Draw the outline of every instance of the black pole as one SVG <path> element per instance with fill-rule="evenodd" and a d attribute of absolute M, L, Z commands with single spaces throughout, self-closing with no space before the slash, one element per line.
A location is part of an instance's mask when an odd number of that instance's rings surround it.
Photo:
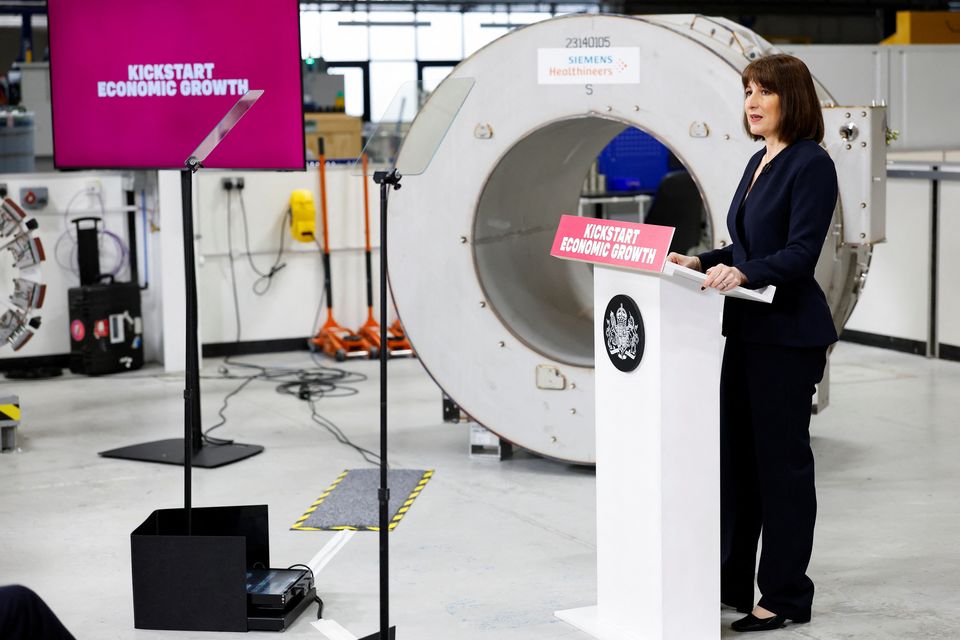
<path fill-rule="evenodd" d="M 333 303 L 330 261 L 330 255 L 325 246 L 322 260 L 324 271 L 324 280 L 325 296 L 327 300 L 327 305 L 328 312 L 332 310 Z"/>
<path fill-rule="evenodd" d="M 192 523 L 191 519 L 192 461 L 194 452 L 200 450 L 200 405 L 199 372 L 197 301 L 197 289 L 195 267 L 192 195 L 192 185 L 193 173 L 200 166 L 192 157 L 181 172 L 182 214 L 185 278 L 186 314 L 186 372 L 184 427 L 184 505 L 187 535 L 191 535 Z"/>
<path fill-rule="evenodd" d="M 129 252 L 129 264 L 130 282 L 139 284 L 138 253 L 136 227 L 136 222 L 135 193 L 133 189 L 125 191 L 125 199 L 127 210 L 127 229 Z"/>
<path fill-rule="evenodd" d="M 18 60 L 22 62 L 32 62 L 33 50 L 33 41 L 32 22 L 33 12 L 29 11 L 22 12 L 21 31 L 20 54 Z M 30 54 L 31 60 L 28 60 L 28 51 Z"/>
<path fill-rule="evenodd" d="M 401 174 L 394 168 L 391 172 L 380 171 L 374 173 L 373 179 L 380 187 L 380 326 L 381 348 L 379 353 L 380 363 L 380 487 L 378 492 L 379 510 L 380 626 L 379 634 L 368 636 L 364 639 L 394 640 L 394 632 L 389 623 L 389 493 L 388 478 L 387 385 L 387 365 L 389 354 L 386 348 L 388 319 L 387 288 L 387 221 L 388 195 L 390 188 L 399 189 Z"/>
<path fill-rule="evenodd" d="M 940 181 L 936 176 L 931 182 L 931 231 L 930 254 L 930 281 L 929 312 L 930 324 L 928 330 L 926 357 L 939 358 L 938 313 L 938 282 L 939 278 L 938 259 L 939 239 Z M 934 172 L 938 172 L 940 167 L 935 165 L 930 168 Z"/>
<path fill-rule="evenodd" d="M 327 203 L 325 172 L 325 146 L 323 136 L 318 139 L 319 152 L 318 165 L 320 187 L 322 232 L 324 242 L 322 259 L 324 270 L 324 286 L 328 312 L 328 320 L 332 318 L 333 299 L 332 290 L 332 281 L 330 263 L 330 244 L 328 234 Z"/>
<path fill-rule="evenodd" d="M 366 299 L 368 308 L 372 317 L 373 301 L 372 274 L 372 255 L 370 225 L 368 189 L 368 175 L 367 171 L 368 157 L 364 152 L 361 157 L 363 181 L 365 224 L 365 264 L 366 286 Z M 382 342 L 384 334 L 381 326 L 381 349 L 386 348 L 386 344 Z M 384 200 L 383 204 L 385 208 L 386 203 Z"/>
<path fill-rule="evenodd" d="M 373 307 L 372 276 L 372 254 L 369 248 L 365 252 L 366 276 L 366 283 L 367 303 L 368 307 Z M 381 329 L 381 340 L 382 340 L 384 332 Z M 381 345 L 385 344 L 381 341 Z"/>
<path fill-rule="evenodd" d="M 81 287 L 100 283 L 99 240 L 100 231 L 98 227 L 101 219 L 96 217 L 79 217 L 72 220 L 76 227 L 77 247 L 77 262 Z M 84 226 L 91 222 L 93 226 Z"/>
<path fill-rule="evenodd" d="M 389 185 L 385 179 L 380 186 L 380 230 L 381 240 L 380 263 L 380 317 L 381 348 L 379 353 L 380 363 L 380 460 L 379 522 L 380 574 L 380 640 L 389 638 L 389 580 L 388 504 L 389 500 L 387 446 L 387 366 L 388 354 L 386 333 L 387 321 L 386 289 L 387 211 Z"/>

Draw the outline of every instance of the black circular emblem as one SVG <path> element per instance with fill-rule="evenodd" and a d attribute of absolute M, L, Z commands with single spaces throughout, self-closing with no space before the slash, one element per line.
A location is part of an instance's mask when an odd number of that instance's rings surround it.
<path fill-rule="evenodd" d="M 643 321 L 639 309 L 632 298 L 621 294 L 613 297 L 609 302 L 604 313 L 603 338 L 606 351 L 612 364 L 619 370 L 625 372 L 633 371 L 640 363 L 643 355 L 645 342 Z"/>

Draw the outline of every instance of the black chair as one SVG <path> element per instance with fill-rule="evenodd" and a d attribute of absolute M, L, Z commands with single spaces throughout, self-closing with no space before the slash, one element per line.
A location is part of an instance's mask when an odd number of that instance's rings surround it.
<path fill-rule="evenodd" d="M 683 254 L 700 244 L 706 218 L 702 197 L 696 184 L 688 172 L 683 170 L 668 172 L 663 178 L 657 189 L 652 205 L 644 220 L 645 223 L 676 227 L 670 250 Z"/>

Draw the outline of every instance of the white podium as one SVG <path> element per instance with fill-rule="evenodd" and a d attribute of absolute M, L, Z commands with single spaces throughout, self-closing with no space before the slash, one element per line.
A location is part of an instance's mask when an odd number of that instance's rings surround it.
<path fill-rule="evenodd" d="M 720 637 L 719 382 L 722 339 L 720 330 L 723 296 L 730 295 L 769 303 L 775 288 L 760 293 L 739 288 L 721 295 L 716 289 L 701 290 L 702 274 L 667 262 L 661 274 L 595 265 L 594 278 L 597 474 L 597 605 L 556 612 L 557 617 L 601 640 L 712 640 Z M 634 300 L 642 318 L 644 351 L 636 369 L 624 373 L 613 364 L 629 358 L 608 355 L 608 342 L 624 341 L 607 333 L 611 319 L 608 304 L 619 294 Z M 613 306 L 614 319 L 622 335 L 630 334 L 629 322 Z"/>

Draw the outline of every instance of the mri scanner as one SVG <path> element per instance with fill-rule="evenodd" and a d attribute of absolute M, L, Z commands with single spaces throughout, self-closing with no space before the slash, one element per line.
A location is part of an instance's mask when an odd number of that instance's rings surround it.
<path fill-rule="evenodd" d="M 724 218 L 748 158 L 762 146 L 743 131 L 741 71 L 750 61 L 777 50 L 756 34 L 728 20 L 695 15 L 639 16 L 576 15 L 556 18 L 512 31 L 463 61 L 433 93 L 411 126 L 395 164 L 404 175 L 403 188 L 391 197 L 388 258 L 391 286 L 397 308 L 421 361 L 440 387 L 473 419 L 506 440 L 544 456 L 577 463 L 595 463 L 592 267 L 548 256 L 560 214 L 577 214 L 585 176 L 601 150 L 627 127 L 637 127 L 661 141 L 687 168 L 700 191 L 708 217 L 709 247 L 730 243 Z M 824 143 L 837 165 L 841 197 L 817 269 L 817 278 L 827 297 L 838 330 L 851 314 L 868 269 L 872 244 L 884 240 L 885 128 L 883 107 L 840 107 L 818 83 L 826 127 Z M 695 389 L 696 370 L 689 377 Z"/>

